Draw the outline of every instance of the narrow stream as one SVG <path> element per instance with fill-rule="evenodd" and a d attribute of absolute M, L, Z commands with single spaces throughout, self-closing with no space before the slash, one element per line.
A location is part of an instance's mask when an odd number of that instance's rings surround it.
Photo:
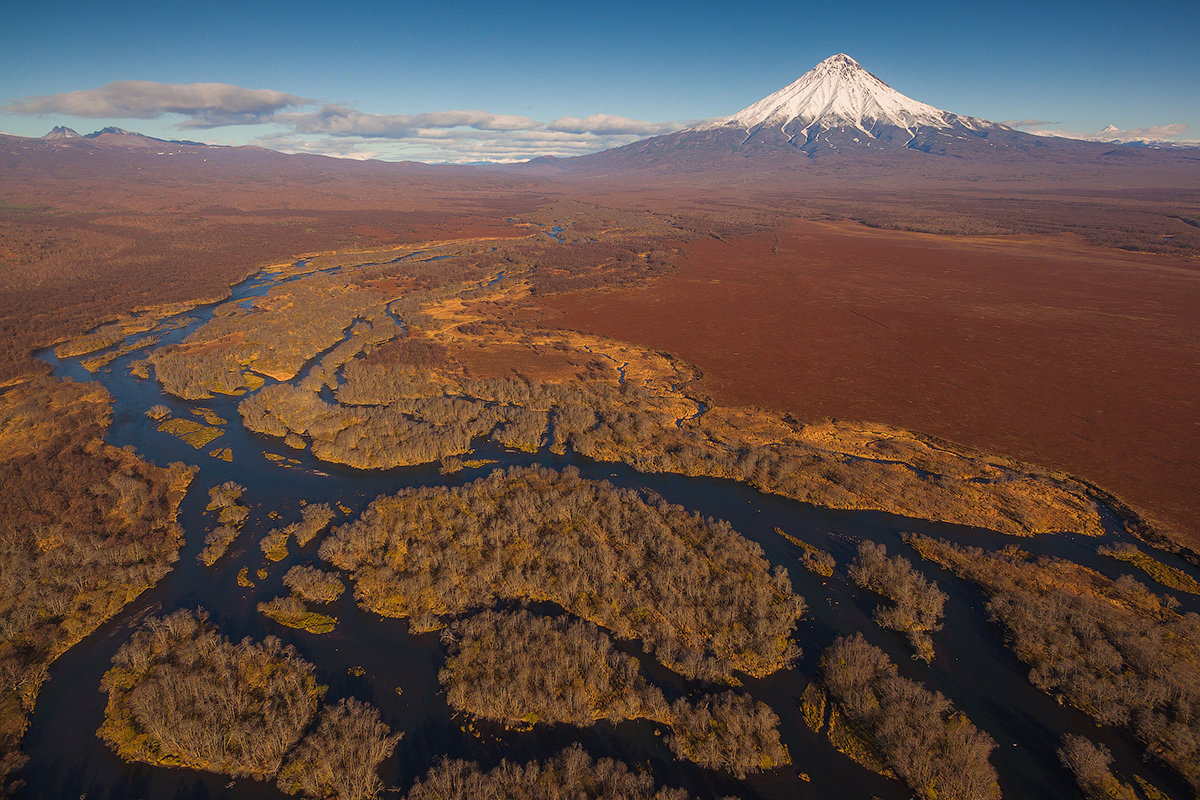
<path fill-rule="evenodd" d="M 39 354 L 61 379 L 102 381 L 115 400 L 108 440 L 162 466 L 176 460 L 199 465 L 200 471 L 180 511 L 187 541 L 173 573 L 53 664 L 24 743 L 31 760 L 23 772 L 28 798 L 196 798 L 282 798 L 273 785 L 184 770 L 123 763 L 94 735 L 104 716 L 100 678 L 132 628 L 146 615 L 202 606 L 229 638 L 277 636 L 317 666 L 319 680 L 330 686 L 327 703 L 349 695 L 370 701 L 404 737 L 381 771 L 386 784 L 404 790 L 444 754 L 485 763 L 547 756 L 576 740 L 594 754 L 649 765 L 661 782 L 682 787 L 703 798 L 907 797 L 905 787 L 860 768 L 804 725 L 798 700 L 824 648 L 838 635 L 860 630 L 898 664 L 901 673 L 942 692 L 998 743 L 992 757 L 1006 798 L 1079 797 L 1079 792 L 1054 755 L 1062 732 L 1082 733 L 1111 747 L 1118 771 L 1127 777 L 1139 772 L 1180 798 L 1191 794 L 1170 771 L 1142 759 L 1143 748 L 1035 689 L 984 613 L 980 593 L 971 586 L 921 560 L 899 539 L 903 532 L 918 532 L 992 549 L 1016 542 L 1034 553 L 1065 557 L 1115 577 L 1131 570 L 1119 562 L 1097 556 L 1095 540 L 1069 534 L 1018 540 L 989 531 L 908 519 L 882 513 L 833 511 L 761 493 L 733 481 L 639 474 L 626 466 L 543 452 L 532 455 L 484 445 L 473 457 L 497 462 L 446 477 L 433 465 L 382 471 L 362 471 L 318 461 L 309 453 L 245 431 L 237 412 L 238 396 L 191 402 L 165 395 L 155 381 L 132 377 L 128 365 L 146 354 L 132 351 L 93 376 L 75 359 L 58 359 L 48 350 Z M 351 510 L 333 524 L 355 517 L 375 496 L 411 486 L 460 485 L 500 467 L 532 464 L 579 468 L 583 476 L 650 491 L 698 513 L 727 520 L 743 535 L 759 543 L 772 564 L 783 564 L 810 608 L 794 636 L 804 655 L 796 667 L 761 680 L 746 680 L 746 689 L 777 711 L 794 766 L 741 781 L 674 760 L 651 722 L 632 722 L 581 729 L 561 725 L 518 734 L 478 722 L 474 734 L 449 709 L 436 683 L 444 652 L 436 634 L 411 635 L 405 622 L 359 611 L 349 591 L 332 607 L 339 624 L 334 632 L 321 637 L 275 624 L 258 614 L 255 604 L 286 593 L 280 579 L 291 565 L 317 561 L 318 539 L 277 565 L 253 588 L 238 587 L 236 575 L 243 566 L 253 574 L 263 560 L 257 543 L 266 530 L 299 519 L 300 501 L 337 503 Z M 843 575 L 862 539 L 885 543 L 890 553 L 902 553 L 948 594 L 945 629 L 934 637 L 938 656 L 930 666 L 913 660 L 903 636 L 877 627 L 870 617 L 880 599 L 862 594 Z M 215 566 L 207 569 L 195 559 L 214 520 L 204 512 L 209 488 L 232 479 L 246 487 L 242 502 L 253 510 L 239 539 Z M 224 434 L 205 449 L 231 447 L 233 463 L 217 460 L 158 430 L 144 412 L 163 403 L 178 417 L 193 419 L 192 409 L 207 408 L 228 421 Z M 167 318 L 155 330 L 129 337 L 127 344 L 160 334 L 164 345 L 180 341 L 211 318 L 217 303 Z M 835 555 L 840 569 L 825 580 L 799 567 L 796 547 L 775 533 L 777 527 Z M 249 303 L 278 283 L 298 279 L 263 271 L 233 287 L 229 302 Z M 690 688 L 641 653 L 649 675 L 670 695 Z M 1177 595 L 1184 610 L 1200 611 L 1196 597 L 1165 590 L 1136 575 L 1158 592 Z M 1110 542 L 1129 539 L 1114 515 L 1105 516 Z M 1195 575 L 1189 565 L 1163 558 Z M 292 460 L 275 463 L 267 453 Z"/>

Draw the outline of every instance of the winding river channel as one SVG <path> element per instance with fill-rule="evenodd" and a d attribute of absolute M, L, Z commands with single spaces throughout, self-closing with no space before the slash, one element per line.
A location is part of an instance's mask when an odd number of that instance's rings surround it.
<path fill-rule="evenodd" d="M 375 703 L 393 729 L 405 733 L 394 754 L 381 768 L 385 783 L 402 792 L 443 754 L 484 763 L 545 757 L 578 740 L 592 754 L 650 766 L 660 782 L 685 788 L 702 798 L 906 797 L 904 785 L 865 771 L 804 725 L 798 701 L 823 649 L 839 634 L 861 631 L 897 663 L 901 673 L 941 692 L 998 743 L 992 757 L 1005 798 L 1078 797 L 1078 788 L 1055 754 L 1062 733 L 1076 732 L 1105 743 L 1115 754 L 1114 766 L 1126 776 L 1140 773 L 1178 797 L 1191 793 L 1169 770 L 1144 759 L 1141 745 L 1037 690 L 984 611 L 978 589 L 921 560 L 899 539 L 903 532 L 920 532 L 994 550 L 1015 542 L 1034 553 L 1061 556 L 1114 576 L 1131 571 L 1126 564 L 1096 555 L 1097 540 L 1068 534 L 1016 540 L 990 531 L 913 520 L 881 513 L 832 511 L 765 494 L 733 481 L 638 473 L 624 465 L 483 447 L 474 458 L 496 461 L 446 477 L 435 465 L 365 472 L 326 463 L 241 428 L 236 396 L 189 402 L 163 394 L 157 382 L 131 376 L 129 363 L 145 356 L 145 350 L 125 353 L 94 375 L 77 360 L 41 353 L 60 379 L 102 381 L 115 400 L 108 442 L 133 447 L 140 456 L 162 467 L 175 460 L 199 465 L 199 472 L 180 510 L 186 543 L 172 573 L 55 662 L 40 695 L 24 745 L 31 760 L 23 772 L 29 798 L 283 798 L 271 784 L 185 770 L 123 763 L 96 736 L 106 701 L 98 686 L 112 655 L 146 615 L 200 606 L 229 638 L 278 636 L 314 664 L 331 701 L 351 695 Z M 387 619 L 357 609 L 349 592 L 331 607 L 338 620 L 336 631 L 320 636 L 278 625 L 257 613 L 256 603 L 284 594 L 281 577 L 294 564 L 316 562 L 319 540 L 293 552 L 254 587 L 240 587 L 235 577 L 243 566 L 254 572 L 263 560 L 257 541 L 266 530 L 299 518 L 300 501 L 338 503 L 352 519 L 377 495 L 412 486 L 459 485 L 500 467 L 533 464 L 577 467 L 584 476 L 653 492 L 694 512 L 727 520 L 743 535 L 759 543 L 770 562 L 785 566 L 809 609 L 794 633 L 804 657 L 793 668 L 761 680 L 747 680 L 744 688 L 778 712 L 793 766 L 741 781 L 674 760 L 652 722 L 601 723 L 587 730 L 561 726 L 517 732 L 456 717 L 439 691 L 437 676 L 445 654 L 436 633 L 411 635 L 405 620 Z M 879 599 L 856 589 L 843 572 L 863 538 L 879 542 L 907 557 L 948 594 L 944 630 L 934 636 L 937 657 L 929 666 L 913 660 L 903 635 L 877 627 L 870 616 Z M 204 513 L 209 488 L 230 480 L 243 484 L 252 515 L 228 554 L 209 569 L 196 560 L 213 517 Z M 159 430 L 145 411 L 163 403 L 178 417 L 193 419 L 192 409 L 207 408 L 229 422 L 211 447 L 229 447 L 234 460 L 225 463 Z M 177 343 L 212 317 L 215 304 L 191 309 L 125 341 L 128 346 L 160 336 L 160 344 Z M 796 548 L 774 532 L 776 527 L 832 553 L 840 566 L 833 578 L 820 579 L 796 563 Z M 251 301 L 294 273 L 261 271 L 232 288 L 233 301 Z M 669 698 L 694 688 L 627 643 Z M 1105 514 L 1109 542 L 1129 539 L 1114 514 Z M 1200 611 L 1197 598 L 1150 584 L 1156 592 L 1176 595 L 1184 610 Z M 1200 578 L 1196 569 L 1164 555 L 1163 560 Z"/>

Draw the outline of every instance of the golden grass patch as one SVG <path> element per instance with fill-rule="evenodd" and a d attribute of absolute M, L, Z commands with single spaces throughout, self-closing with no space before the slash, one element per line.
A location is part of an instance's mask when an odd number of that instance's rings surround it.
<path fill-rule="evenodd" d="M 202 449 L 224 433 L 222 429 L 210 427 L 194 421 L 177 418 L 166 418 L 158 426 L 158 430 L 169 434 L 183 441 L 198 450 Z"/>

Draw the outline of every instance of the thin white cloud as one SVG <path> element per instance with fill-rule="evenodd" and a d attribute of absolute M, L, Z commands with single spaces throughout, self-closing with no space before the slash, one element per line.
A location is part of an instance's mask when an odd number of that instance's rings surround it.
<path fill-rule="evenodd" d="M 602 113 L 596 113 L 583 118 L 569 117 L 561 117 L 547 124 L 546 129 L 568 133 L 631 134 L 650 136 L 671 132 L 680 128 L 672 123 L 655 123 L 636 120 L 621 116 Z"/>
<path fill-rule="evenodd" d="M 1185 123 L 1173 123 L 1142 128 L 1120 129 L 1111 125 L 1096 134 L 1097 138 L 1105 137 L 1111 140 L 1125 141 L 1163 139 L 1173 139 L 1183 135 L 1188 131 L 1189 125 Z"/>
<path fill-rule="evenodd" d="M 292 129 L 260 144 L 290 152 L 317 152 L 332 155 L 358 157 L 365 151 L 389 159 L 399 158 L 452 163 L 479 161 L 514 162 L 547 155 L 564 156 L 579 155 L 626 144 L 650 136 L 679 129 L 675 123 L 649 123 L 609 114 L 595 114 L 582 118 L 563 117 L 546 124 L 526 117 L 491 113 L 479 110 L 430 112 L 410 115 L 367 114 L 344 106 L 327 105 L 312 113 L 279 114 L 274 120 Z"/>
<path fill-rule="evenodd" d="M 1182 140 L 1181 137 L 1188 132 L 1190 126 L 1186 123 L 1174 123 L 1140 128 L 1121 129 L 1111 125 L 1098 132 L 1089 134 L 1057 129 L 1044 129 L 1029 131 L 1038 135 L 1102 142 L 1151 142 L 1192 145 L 1196 142 Z"/>
<path fill-rule="evenodd" d="M 256 140 L 254 144 L 286 152 L 301 152 L 355 158 L 371 157 L 386 160 L 414 160 L 434 163 L 515 162 L 548 155 L 563 157 L 581 155 L 627 144 L 645 137 L 633 134 L 609 135 L 579 134 L 542 130 L 520 131 L 486 131 L 464 128 L 450 129 L 427 129 L 404 138 L 388 139 L 373 137 L 313 137 L 309 135 L 285 133 Z"/>
<path fill-rule="evenodd" d="M 372 137 L 401 139 L 416 135 L 424 129 L 467 127 L 479 130 L 510 131 L 541 128 L 540 123 L 526 117 L 497 114 L 476 110 L 432 112 L 409 115 L 368 114 L 340 106 L 327 105 L 313 113 L 280 115 L 279 120 L 291 125 L 297 132 L 335 136 Z"/>
<path fill-rule="evenodd" d="M 1001 124 L 1009 127 L 1021 129 L 1026 128 L 1036 128 L 1060 124 L 1060 122 L 1056 122 L 1033 119 L 1025 119 L 1021 120 L 1010 120 L 1002 121 Z"/>
<path fill-rule="evenodd" d="M 379 140 L 349 139 L 335 138 L 315 139 L 297 136 L 287 133 L 278 133 L 261 136 L 253 140 L 250 144 L 268 149 L 288 153 L 302 153 L 360 160 L 387 158 L 388 154 L 384 149 L 379 149 Z"/>
<path fill-rule="evenodd" d="M 0 109 L 9 113 L 32 115 L 64 114 L 79 117 L 121 119 L 151 119 L 167 114 L 179 114 L 190 118 L 181 123 L 181 127 L 202 128 L 259 123 L 268 120 L 280 110 L 312 104 L 312 100 L 278 91 L 266 89 L 250 89 L 223 83 L 170 84 L 147 81 L 116 81 L 95 89 L 79 90 L 17 100 Z"/>

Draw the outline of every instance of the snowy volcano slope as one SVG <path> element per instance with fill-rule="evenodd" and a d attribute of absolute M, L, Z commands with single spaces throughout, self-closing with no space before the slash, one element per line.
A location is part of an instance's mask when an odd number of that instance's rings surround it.
<path fill-rule="evenodd" d="M 739 130 L 744 132 L 744 144 L 775 141 L 782 137 L 790 144 L 808 152 L 815 152 L 823 146 L 869 145 L 874 141 L 896 144 L 914 149 L 929 150 L 931 134 L 944 131 L 959 136 L 978 136 L 996 132 L 1013 132 L 1006 126 L 945 111 L 903 95 L 860 66 L 853 58 L 841 53 L 826 59 L 791 84 L 729 117 L 692 128 L 680 133 Z"/>

